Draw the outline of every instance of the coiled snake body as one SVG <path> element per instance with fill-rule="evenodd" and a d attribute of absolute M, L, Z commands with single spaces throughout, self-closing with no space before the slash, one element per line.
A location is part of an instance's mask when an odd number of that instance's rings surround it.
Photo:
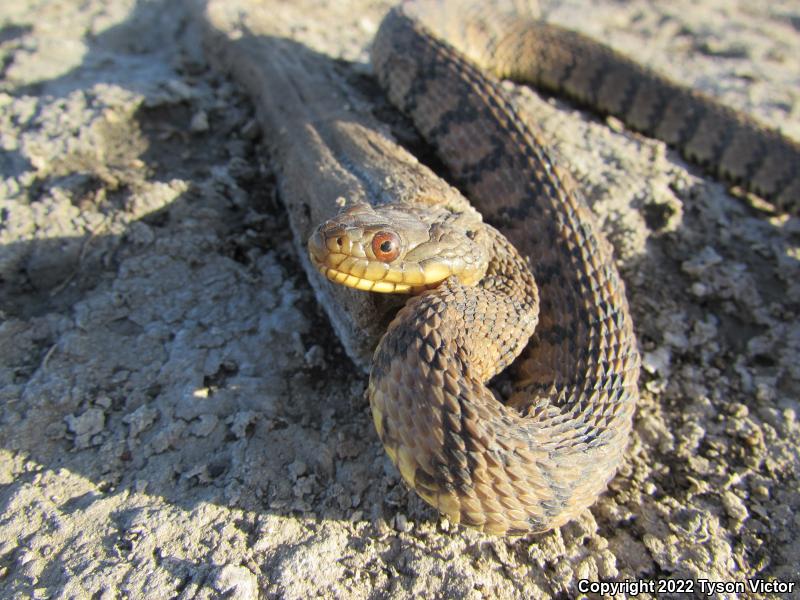
<path fill-rule="evenodd" d="M 638 392 L 639 358 L 625 294 L 610 251 L 584 201 L 547 155 L 532 128 L 521 120 L 496 83 L 414 17 L 401 7 L 388 14 L 375 40 L 372 57 L 376 74 L 395 105 L 410 115 L 484 219 L 466 203 L 443 205 L 429 198 L 397 206 L 354 205 L 319 228 L 308 243 L 312 261 L 330 280 L 368 291 L 416 293 L 396 316 L 375 352 L 368 391 L 377 433 L 408 486 L 453 521 L 498 534 L 548 530 L 566 522 L 592 503 L 618 468 L 626 445 Z M 477 12 L 462 29 L 471 59 L 486 67 L 489 58 L 500 62 L 499 73 L 536 80 L 624 118 L 635 127 L 668 139 L 691 157 L 786 208 L 797 204 L 800 155 L 797 145 L 696 94 L 682 90 L 592 42 L 576 37 L 577 50 L 569 69 L 553 74 L 549 30 L 534 22 L 495 18 L 505 29 L 498 35 Z M 485 383 L 520 356 L 513 393 L 503 404 Z M 520 54 L 533 59 L 534 68 L 524 74 L 504 58 Z M 601 61 L 591 70 L 582 62 L 585 54 Z"/>

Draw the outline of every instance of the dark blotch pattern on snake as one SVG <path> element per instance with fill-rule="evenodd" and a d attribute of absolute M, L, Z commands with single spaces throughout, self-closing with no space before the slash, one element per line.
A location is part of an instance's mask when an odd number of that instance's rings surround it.
<path fill-rule="evenodd" d="M 389 13 L 376 36 L 372 57 L 375 72 L 393 103 L 410 116 L 423 136 L 434 146 L 455 181 L 484 217 L 467 205 L 435 206 L 429 200 L 389 207 L 353 206 L 319 228 L 308 244 L 312 260 L 328 279 L 363 290 L 416 293 L 394 319 L 376 350 L 368 389 L 376 430 L 409 487 L 453 521 L 498 534 L 547 530 L 565 523 L 594 502 L 619 467 L 626 446 L 638 393 L 639 357 L 624 290 L 608 247 L 583 199 L 549 157 L 532 127 L 521 120 L 499 87 L 482 69 L 542 83 L 624 118 L 638 129 L 665 139 L 702 164 L 774 202 L 779 208 L 797 210 L 799 152 L 796 144 L 703 97 L 681 89 L 595 43 L 550 26 L 501 15 L 490 27 L 480 11 L 463 18 L 456 34 L 472 60 L 468 60 L 426 28 L 438 15 L 429 16 L 425 27 L 401 7 Z M 485 384 L 519 356 L 514 390 L 504 403 Z M 523 67 L 507 59 L 521 56 L 535 66 Z"/>

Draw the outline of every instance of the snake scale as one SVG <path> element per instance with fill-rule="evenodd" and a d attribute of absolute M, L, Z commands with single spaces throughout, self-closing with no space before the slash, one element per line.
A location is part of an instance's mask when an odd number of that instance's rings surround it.
<path fill-rule="evenodd" d="M 660 138 L 725 179 L 772 201 L 779 209 L 796 211 L 800 194 L 800 149 L 798 145 L 697 93 L 679 87 L 591 40 L 540 22 L 501 14 L 484 19 L 483 10 L 463 10 L 453 24 L 438 3 L 393 8 L 381 25 L 372 50 L 373 69 L 392 102 L 411 117 L 418 130 L 435 149 L 454 180 L 480 212 L 455 202 L 440 206 L 426 198 L 392 207 L 355 204 L 319 227 L 308 243 L 312 261 L 328 279 L 359 289 L 414 294 L 396 316 L 375 352 L 368 392 L 377 433 L 406 483 L 430 504 L 456 522 L 496 534 L 519 534 L 561 526 L 595 501 L 621 463 L 638 393 L 639 356 L 625 292 L 611 253 L 580 193 L 550 158 L 533 127 L 522 120 L 497 83 L 486 71 L 550 88 L 620 118 L 636 129 Z M 522 354 L 515 364 L 514 390 L 503 403 L 486 383 Z"/>

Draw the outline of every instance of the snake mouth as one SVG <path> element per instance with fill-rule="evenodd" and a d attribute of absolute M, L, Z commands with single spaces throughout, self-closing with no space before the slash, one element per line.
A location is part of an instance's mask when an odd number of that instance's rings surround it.
<path fill-rule="evenodd" d="M 411 282 L 403 281 L 403 273 L 393 271 L 384 263 L 330 252 L 324 237 L 317 231 L 310 239 L 308 245 L 309 257 L 314 267 L 324 276 L 332 282 L 359 290 L 383 293 L 400 293 L 404 294 L 415 293 L 421 287 L 415 285 Z M 424 284 L 421 289 L 426 289 Z"/>
<path fill-rule="evenodd" d="M 436 260 L 408 260 L 408 254 L 401 260 L 391 261 L 374 259 L 362 248 L 339 233 L 327 237 L 318 229 L 308 240 L 308 255 L 315 268 L 324 276 L 332 282 L 359 290 L 383 293 L 416 294 L 436 287 L 453 274 L 451 266 Z M 373 247 L 372 252 L 377 252 Z"/>
<path fill-rule="evenodd" d="M 408 293 L 412 291 L 412 286 L 408 284 L 385 281 L 374 281 L 367 279 L 320 264 L 312 257 L 312 261 L 321 274 L 330 280 L 341 285 L 365 291 L 370 291 L 384 293 Z"/>

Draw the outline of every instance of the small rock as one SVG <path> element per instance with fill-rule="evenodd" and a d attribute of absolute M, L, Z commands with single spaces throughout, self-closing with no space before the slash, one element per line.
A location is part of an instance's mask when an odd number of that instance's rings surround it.
<path fill-rule="evenodd" d="M 197 437 L 207 437 L 211 433 L 218 423 L 219 421 L 218 416 L 211 414 L 201 414 L 198 420 L 193 421 L 189 429 L 189 432 Z"/>
<path fill-rule="evenodd" d="M 251 141 L 257 139 L 261 132 L 260 127 L 258 123 L 255 119 L 251 119 L 246 123 L 245 123 L 241 129 L 240 133 L 243 139 L 249 140 Z"/>
<path fill-rule="evenodd" d="M 123 417 L 122 421 L 129 426 L 129 438 L 136 438 L 141 433 L 150 427 L 155 421 L 159 414 L 158 410 L 147 405 L 142 405 L 132 413 Z"/>
<path fill-rule="evenodd" d="M 745 59 L 750 56 L 750 52 L 746 44 L 735 42 L 730 43 L 714 39 L 708 39 L 697 45 L 696 49 L 700 52 L 709 56 L 727 58 Z"/>
<path fill-rule="evenodd" d="M 759 402 L 764 403 L 770 402 L 774 401 L 776 395 L 774 387 L 769 383 L 761 381 L 756 384 L 756 398 Z"/>
<path fill-rule="evenodd" d="M 212 584 L 215 591 L 224 597 L 235 598 L 242 600 L 257 599 L 259 594 L 257 578 L 252 572 L 245 567 L 228 564 L 222 567 L 217 574 Z"/>
<path fill-rule="evenodd" d="M 741 403 L 731 403 L 727 408 L 730 415 L 737 418 L 743 418 L 749 416 L 749 410 L 747 406 Z"/>
<path fill-rule="evenodd" d="M 85 436 L 89 437 L 103 430 L 105 422 L 105 418 L 103 410 L 99 408 L 91 408 L 80 415 L 69 415 L 64 419 L 70 432 L 74 433 L 76 437 L 81 436 Z"/>
<path fill-rule="evenodd" d="M 736 494 L 729 490 L 722 494 L 721 499 L 724 507 L 730 518 L 738 522 L 744 521 L 748 516 L 748 512 L 746 507 L 740 498 Z"/>
<path fill-rule="evenodd" d="M 344 439 L 339 441 L 336 447 L 336 452 L 338 457 L 344 459 L 351 459 L 360 456 L 362 452 L 362 444 L 352 439 Z"/>
<path fill-rule="evenodd" d="M 402 532 L 407 532 L 412 528 L 412 524 L 408 520 L 406 516 L 399 512 L 395 517 L 395 530 Z"/>
<path fill-rule="evenodd" d="M 299 477 L 296 482 L 292 490 L 295 497 L 300 498 L 312 492 L 313 486 L 315 482 L 315 477 L 313 475 L 306 477 Z"/>
<path fill-rule="evenodd" d="M 105 395 L 102 395 L 95 399 L 94 403 L 98 406 L 104 409 L 110 409 L 112 405 L 112 399 Z"/>
<path fill-rule="evenodd" d="M 191 99 L 197 95 L 197 91 L 187 84 L 179 79 L 171 79 L 164 84 L 165 89 L 173 96 L 172 100 L 179 101 L 185 101 Z"/>
<path fill-rule="evenodd" d="M 186 470 L 181 474 L 184 479 L 190 479 L 194 477 L 198 477 L 202 481 L 208 481 L 207 473 L 208 465 L 204 463 L 200 463 L 202 464 L 197 464 L 191 467 Z"/>
<path fill-rule="evenodd" d="M 297 459 L 289 465 L 288 469 L 291 476 L 293 480 L 296 480 L 307 472 L 307 466 L 305 462 L 299 459 Z"/>
<path fill-rule="evenodd" d="M 230 425 L 231 433 L 238 439 L 242 439 L 246 437 L 249 426 L 258 419 L 258 414 L 253 411 L 240 411 L 228 419 Z"/>
<path fill-rule="evenodd" d="M 682 270 L 686 273 L 693 276 L 698 277 L 702 275 L 711 267 L 721 263 L 723 259 L 713 248 L 706 246 L 703 250 L 691 259 L 683 262 L 681 266 Z"/>
<path fill-rule="evenodd" d="M 670 373 L 671 354 L 670 349 L 665 346 L 662 346 L 651 352 L 645 352 L 642 358 L 642 367 L 648 372 L 652 374 L 657 373 L 663 377 L 668 377 Z"/>
<path fill-rule="evenodd" d="M 185 422 L 178 420 L 174 420 L 157 432 L 153 437 L 150 443 L 147 447 L 147 452 L 155 454 L 161 453 L 174 446 L 180 438 L 186 426 Z"/>
<path fill-rule="evenodd" d="M 62 422 L 53 422 L 48 425 L 45 430 L 45 435 L 50 439 L 55 440 L 64 438 L 66 434 L 66 425 Z"/>
<path fill-rule="evenodd" d="M 320 346 L 316 344 L 311 346 L 304 356 L 305 363 L 310 367 L 324 368 L 326 363 L 325 360 L 325 350 Z"/>
<path fill-rule="evenodd" d="M 207 131 L 210 129 L 207 112 L 201 110 L 196 113 L 193 116 L 190 123 L 190 130 L 194 133 L 202 133 Z"/>

